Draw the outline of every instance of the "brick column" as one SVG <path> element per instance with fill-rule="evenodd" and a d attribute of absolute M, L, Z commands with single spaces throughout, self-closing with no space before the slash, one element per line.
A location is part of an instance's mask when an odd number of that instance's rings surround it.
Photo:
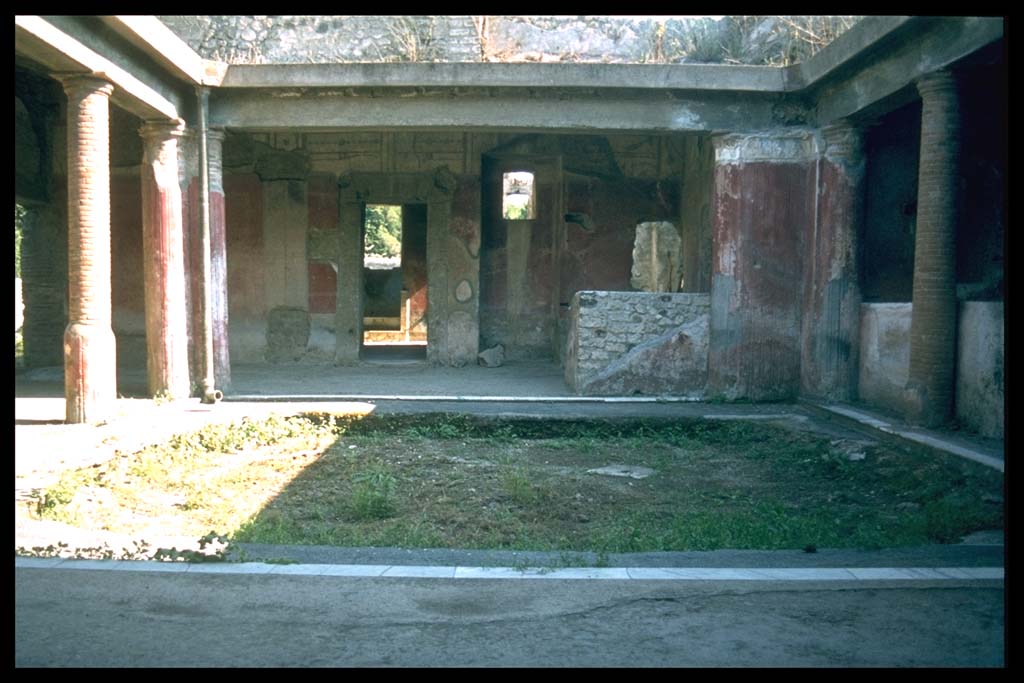
<path fill-rule="evenodd" d="M 915 244 L 909 377 L 907 386 L 910 409 L 907 417 L 913 423 L 936 427 L 951 418 L 954 403 L 957 323 L 957 304 L 955 284 L 955 241 L 958 157 L 960 119 L 955 80 L 948 71 L 940 71 L 921 78 L 916 85 L 922 99 L 922 121 L 918 187 L 918 207 Z"/>
<path fill-rule="evenodd" d="M 824 146 L 818 169 L 816 213 L 808 232 L 808 258 L 805 264 L 805 296 L 802 320 L 801 390 L 811 396 L 835 400 L 855 399 L 859 364 L 859 326 L 861 295 L 859 287 L 858 236 L 864 213 L 864 178 L 863 139 L 861 131 L 845 120 L 821 129 Z"/>
<path fill-rule="evenodd" d="M 217 388 L 225 392 L 230 389 L 231 378 L 228 327 L 228 299 L 225 202 L 223 185 L 222 146 L 225 135 L 222 130 L 208 129 L 207 138 L 211 265 L 211 291 L 210 295 L 212 326 L 215 383 Z"/>
<path fill-rule="evenodd" d="M 144 141 L 142 172 L 143 244 L 148 383 L 149 393 L 154 396 L 165 394 L 175 398 L 186 398 L 190 393 L 185 275 L 182 206 L 178 167 L 178 140 L 184 129 L 182 122 L 146 122 L 139 131 Z"/>
<path fill-rule="evenodd" d="M 109 98 L 114 86 L 101 79 L 85 76 L 69 76 L 62 81 L 68 98 L 67 123 L 68 185 L 68 228 L 69 323 L 64 334 L 66 421 L 70 423 L 98 422 L 106 418 L 116 397 L 116 343 L 112 328 L 109 139 Z"/>

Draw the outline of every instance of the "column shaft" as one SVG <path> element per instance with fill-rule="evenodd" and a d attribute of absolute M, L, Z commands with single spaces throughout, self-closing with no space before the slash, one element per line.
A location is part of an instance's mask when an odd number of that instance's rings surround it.
<path fill-rule="evenodd" d="M 805 269 L 806 286 L 802 325 L 801 390 L 810 396 L 835 400 L 849 400 L 855 398 L 859 364 L 859 317 L 861 301 L 858 266 L 858 234 L 863 220 L 865 167 L 862 151 L 863 140 L 860 131 L 845 121 L 823 128 L 824 152 L 819 162 L 816 215 L 808 235 L 808 256 Z"/>
<path fill-rule="evenodd" d="M 228 285 L 225 200 L 223 185 L 222 144 L 225 136 L 223 131 L 210 129 L 207 136 L 208 154 L 211 269 L 211 291 L 209 297 L 211 308 L 215 382 L 218 389 L 225 391 L 230 388 L 231 380 L 229 345 L 228 304 Z"/>
<path fill-rule="evenodd" d="M 145 143 L 142 173 L 143 231 L 148 385 L 151 396 L 167 395 L 177 398 L 186 398 L 189 394 L 188 341 L 182 210 L 182 202 L 179 184 L 177 143 L 184 127 L 178 122 L 150 122 L 139 129 Z"/>
<path fill-rule="evenodd" d="M 112 331 L 109 136 L 109 99 L 114 87 L 101 79 L 84 76 L 71 76 L 63 81 L 68 100 L 67 123 L 69 248 L 68 253 L 69 301 L 69 323 L 64 334 L 66 421 L 70 423 L 98 422 L 106 418 L 116 395 L 116 342 Z"/>
<path fill-rule="evenodd" d="M 713 138 L 715 149 L 712 267 L 708 388 L 709 396 L 729 399 L 790 400 L 799 395 L 801 384 L 801 296 L 803 292 L 804 230 L 800 227 L 814 223 L 815 164 L 817 157 L 810 131 L 785 129 L 746 135 L 734 134 Z"/>
<path fill-rule="evenodd" d="M 908 387 L 911 422 L 935 427 L 951 418 L 954 403 L 957 321 L 957 304 L 955 284 L 955 241 L 959 130 L 960 120 L 955 81 L 949 72 L 938 72 L 922 78 L 917 85 L 922 98 L 922 121 L 918 189 L 918 206 L 915 245 L 910 361 Z"/>

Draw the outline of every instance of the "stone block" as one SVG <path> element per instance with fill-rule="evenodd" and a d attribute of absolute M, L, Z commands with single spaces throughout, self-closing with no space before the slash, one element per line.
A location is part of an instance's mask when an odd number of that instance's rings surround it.
<path fill-rule="evenodd" d="M 956 417 L 968 428 L 990 438 L 1004 438 L 1004 344 L 1003 339 L 1004 307 L 1002 302 L 974 302 L 963 302 L 960 311 L 957 370 L 956 405 Z"/>
<path fill-rule="evenodd" d="M 912 314 L 912 303 L 881 303 L 877 304 L 865 304 L 861 305 L 859 395 L 862 401 L 902 413 L 907 409 L 907 398 L 905 389 L 909 373 L 910 329 Z"/>
<path fill-rule="evenodd" d="M 282 362 L 299 360 L 306 352 L 308 345 L 310 333 L 310 318 L 308 312 L 304 309 L 293 307 L 279 307 L 271 310 L 268 315 L 266 360 L 270 362 Z"/>
<path fill-rule="evenodd" d="M 681 284 L 682 250 L 682 241 L 676 228 L 670 222 L 649 222 L 637 224 L 630 283 L 635 289 L 648 292 L 676 292 Z"/>
<path fill-rule="evenodd" d="M 503 345 L 499 344 L 478 353 L 478 364 L 487 367 L 498 367 L 503 365 L 505 354 Z"/>
<path fill-rule="evenodd" d="M 635 292 L 598 292 L 584 291 L 576 295 L 570 314 L 572 322 L 568 347 L 575 350 L 566 361 L 566 378 L 575 392 L 583 394 L 601 394 L 644 393 L 701 395 L 706 381 L 709 298 L 706 294 L 662 294 Z M 624 311 L 641 318 L 643 323 L 616 324 L 612 321 Z"/>
<path fill-rule="evenodd" d="M 672 394 L 699 397 L 703 395 L 707 380 L 708 334 L 709 316 L 705 315 L 683 324 L 660 336 L 640 344 L 610 364 L 594 378 L 583 385 L 583 393 L 594 395 Z"/>

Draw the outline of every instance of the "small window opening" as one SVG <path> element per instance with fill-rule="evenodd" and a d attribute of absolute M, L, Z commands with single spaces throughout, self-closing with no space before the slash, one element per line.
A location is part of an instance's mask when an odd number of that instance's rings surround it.
<path fill-rule="evenodd" d="M 502 215 L 505 220 L 531 220 L 536 218 L 535 210 L 534 173 L 518 171 L 503 173 L 503 194 Z"/>

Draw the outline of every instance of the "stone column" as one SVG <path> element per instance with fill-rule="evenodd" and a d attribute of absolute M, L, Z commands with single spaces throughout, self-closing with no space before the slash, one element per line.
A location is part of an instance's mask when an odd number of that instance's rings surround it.
<path fill-rule="evenodd" d="M 819 163 L 816 216 L 809 235 L 805 274 L 806 297 L 803 301 L 801 387 L 804 393 L 814 397 L 845 401 L 855 398 L 859 364 L 859 323 L 861 298 L 859 286 L 858 251 L 858 236 L 864 213 L 864 185 L 865 169 L 862 132 L 847 121 L 842 121 L 821 129 L 825 148 Z"/>
<path fill-rule="evenodd" d="M 951 418 L 954 404 L 957 324 L 957 304 L 955 284 L 955 232 L 957 216 L 957 182 L 960 117 L 955 80 L 949 71 L 940 71 L 921 78 L 916 85 L 922 99 L 922 117 L 918 188 L 918 206 L 915 244 L 909 377 L 907 384 L 910 422 L 936 427 Z"/>
<path fill-rule="evenodd" d="M 178 139 L 185 129 L 181 121 L 156 121 L 144 123 L 139 132 L 144 142 L 142 173 L 143 243 L 148 385 L 151 396 L 166 395 L 175 398 L 186 398 L 190 393 L 182 206 L 178 172 Z"/>
<path fill-rule="evenodd" d="M 112 331 L 109 137 L 109 99 L 114 87 L 103 79 L 76 75 L 62 79 L 67 98 L 68 204 L 69 244 L 68 248 L 69 322 L 64 334 L 66 421 L 70 423 L 98 422 L 106 419 L 116 397 L 116 341 Z"/>
<path fill-rule="evenodd" d="M 337 234 L 337 301 L 335 315 L 336 342 L 335 365 L 356 364 L 359 360 L 363 337 L 363 294 L 364 288 L 363 265 L 363 238 L 362 233 L 363 209 L 356 192 L 349 188 L 347 179 L 342 177 L 339 181 L 339 224 Z M 432 293 L 433 289 L 428 289 L 428 296 Z M 433 327 L 428 326 L 428 335 Z"/>
<path fill-rule="evenodd" d="M 201 332 L 202 319 L 202 273 L 201 266 L 202 252 L 199 222 L 199 160 L 197 132 L 194 128 L 187 128 L 178 141 L 178 156 L 179 184 L 182 200 L 183 241 L 185 258 L 187 327 L 190 376 L 190 387 L 193 396 L 198 396 L 204 372 Z"/>
<path fill-rule="evenodd" d="M 216 387 L 225 392 L 230 388 L 231 378 L 228 329 L 228 301 L 225 198 L 223 186 L 222 148 L 225 135 L 222 130 L 209 129 L 207 135 L 207 153 L 208 159 L 211 268 L 211 290 L 210 295 L 214 357 L 213 362 Z"/>

